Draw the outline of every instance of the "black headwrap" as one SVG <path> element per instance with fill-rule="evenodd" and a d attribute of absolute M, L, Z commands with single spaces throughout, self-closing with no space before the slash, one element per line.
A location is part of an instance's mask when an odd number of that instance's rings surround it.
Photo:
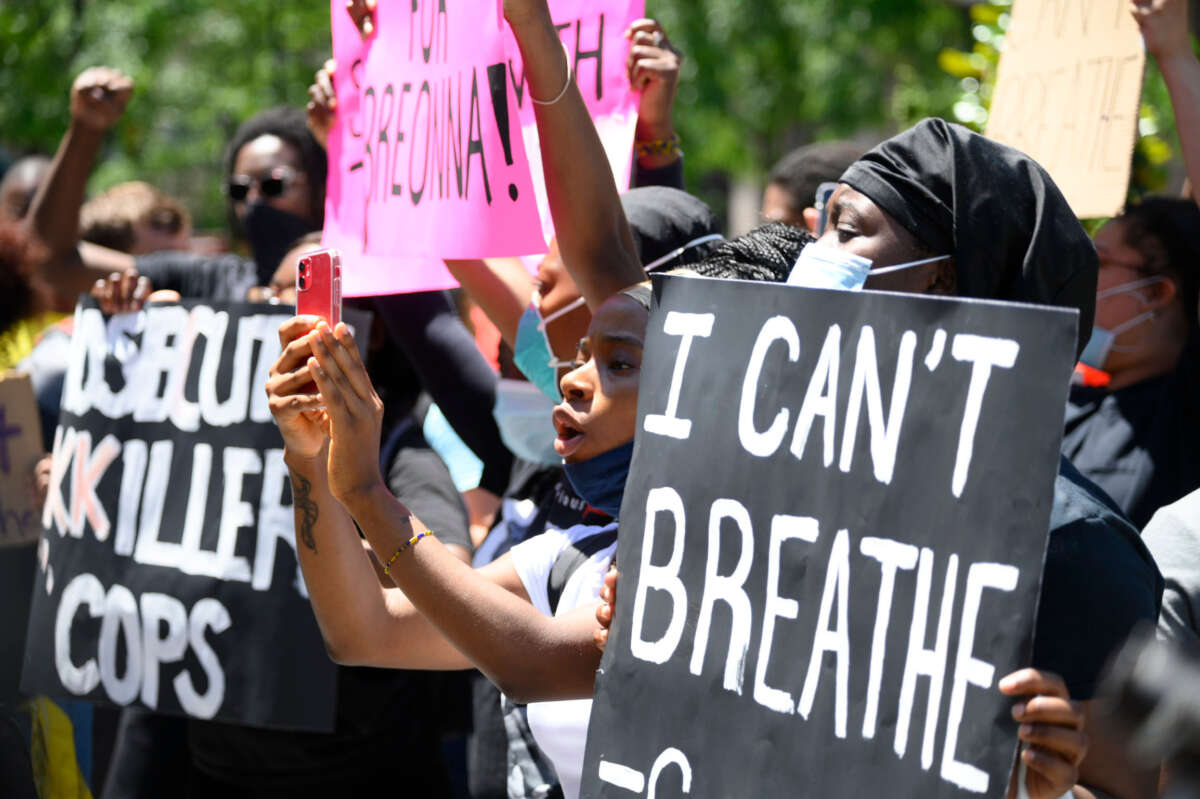
<path fill-rule="evenodd" d="M 679 189 L 659 186 L 633 188 L 621 195 L 621 202 L 633 235 L 638 254 L 643 264 L 648 264 L 696 239 L 719 232 L 718 221 L 710 208 L 701 200 Z M 680 255 L 670 266 L 694 262 L 708 251 L 704 246 Z"/>
<path fill-rule="evenodd" d="M 943 120 L 929 118 L 881 144 L 848 168 L 840 180 L 868 197 L 936 254 L 954 255 L 959 293 L 963 296 L 1072 307 L 1080 310 L 1078 354 L 1090 335 L 1094 314 L 1098 261 L 1093 245 L 1059 190 L 1045 170 L 1023 153 Z"/>

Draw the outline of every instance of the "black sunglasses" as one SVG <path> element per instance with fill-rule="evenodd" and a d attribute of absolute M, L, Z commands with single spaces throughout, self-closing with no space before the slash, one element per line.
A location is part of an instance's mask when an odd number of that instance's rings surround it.
<path fill-rule="evenodd" d="M 262 195 L 268 198 L 277 198 L 284 194 L 291 184 L 296 180 L 296 176 L 290 169 L 280 168 L 271 172 L 269 176 L 263 177 L 253 177 L 245 175 L 235 175 L 230 178 L 226 187 L 227 194 L 232 200 L 240 202 L 246 199 L 252 185 L 257 184 Z"/>

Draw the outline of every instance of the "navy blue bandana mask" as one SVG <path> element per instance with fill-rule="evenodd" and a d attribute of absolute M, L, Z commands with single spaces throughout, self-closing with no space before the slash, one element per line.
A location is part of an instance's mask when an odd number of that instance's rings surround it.
<path fill-rule="evenodd" d="M 568 463 L 563 466 L 566 476 L 580 498 L 593 507 L 615 518 L 618 516 L 631 463 L 634 442 L 632 441 L 592 458 L 576 463 Z"/>

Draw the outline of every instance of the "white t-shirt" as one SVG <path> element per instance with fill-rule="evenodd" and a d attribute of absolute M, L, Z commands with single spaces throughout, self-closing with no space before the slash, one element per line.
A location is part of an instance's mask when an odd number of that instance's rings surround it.
<path fill-rule="evenodd" d="M 534 606 L 548 616 L 563 615 L 581 606 L 592 604 L 598 600 L 604 577 L 615 557 L 617 522 L 602 526 L 577 525 L 566 530 L 549 530 L 515 546 L 511 551 L 513 564 Z M 588 724 L 592 699 L 531 703 L 526 707 L 529 726 L 540 749 L 554 765 L 565 799 L 577 799 L 579 794 Z M 570 546 L 584 555 L 563 586 L 556 607 L 552 608 L 549 587 L 550 577 L 555 565 Z"/>

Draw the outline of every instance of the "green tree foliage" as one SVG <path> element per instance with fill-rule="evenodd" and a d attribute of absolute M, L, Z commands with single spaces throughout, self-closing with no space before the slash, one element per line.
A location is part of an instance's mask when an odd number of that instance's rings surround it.
<path fill-rule="evenodd" d="M 939 54 L 938 63 L 945 72 L 959 80 L 959 94 L 952 108 L 953 119 L 981 131 L 985 128 L 998 65 L 1010 19 L 1011 0 L 986 0 L 970 8 L 972 46 L 965 50 L 946 48 Z M 1168 181 L 1168 165 L 1178 150 L 1178 141 L 1170 99 L 1160 72 L 1151 57 L 1147 63 L 1138 127 L 1139 135 L 1135 146 L 1128 200 L 1135 200 L 1150 193 L 1165 191 Z"/>
<path fill-rule="evenodd" d="M 64 2 L 49 0 L 3 0 L 0 4 L 0 84 L 5 87 L 6 101 L 0 104 L 0 145 L 17 154 L 32 151 L 52 153 L 68 123 L 68 90 L 75 76 L 86 67 L 100 64 L 121 68 L 138 84 L 126 116 L 116 130 L 91 185 L 96 191 L 132 177 L 148 179 L 188 203 L 200 227 L 221 228 L 225 223 L 220 166 L 224 144 L 240 122 L 257 111 L 282 103 L 303 105 L 314 71 L 329 54 L 329 6 L 321 2 L 288 3 L 281 0 L 99 0 Z"/>
<path fill-rule="evenodd" d="M 757 177 L 790 148 L 816 140 L 853 135 L 867 129 L 886 135 L 928 115 L 944 115 L 956 98 L 956 82 L 937 67 L 937 54 L 946 46 L 965 46 L 969 40 L 963 9 L 932 0 L 648 0 L 648 13 L 658 17 L 685 57 L 677 114 L 691 177 L 716 171 Z"/>

